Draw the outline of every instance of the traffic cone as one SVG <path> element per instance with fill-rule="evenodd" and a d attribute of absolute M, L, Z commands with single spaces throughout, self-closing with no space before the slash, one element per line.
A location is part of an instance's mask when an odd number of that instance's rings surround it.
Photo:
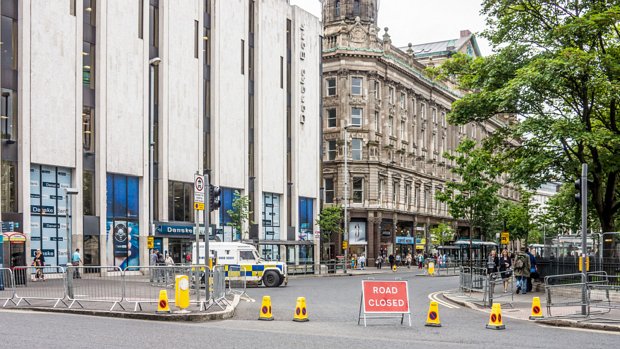
<path fill-rule="evenodd" d="M 531 320 L 541 319 L 544 318 L 541 307 L 540 302 L 540 298 L 538 297 L 533 297 L 532 304 L 531 312 L 531 316 L 528 318 Z"/>
<path fill-rule="evenodd" d="M 305 322 L 309 321 L 307 313 L 305 297 L 298 297 L 296 303 L 295 313 L 294 316 L 293 321 L 300 322 Z"/>
<path fill-rule="evenodd" d="M 259 320 L 270 321 L 274 320 L 272 313 L 271 299 L 270 296 L 264 296 L 263 295 L 261 308 L 259 314 Z"/>
<path fill-rule="evenodd" d="M 489 322 L 486 326 L 487 329 L 503 330 L 505 327 L 502 322 L 501 307 L 502 306 L 498 303 L 493 303 L 491 312 Z"/>
<path fill-rule="evenodd" d="M 158 307 L 156 313 L 160 314 L 163 313 L 171 313 L 168 300 L 167 291 L 165 290 L 160 290 L 159 296 Z"/>
<path fill-rule="evenodd" d="M 434 327 L 441 327 L 442 325 L 441 326 L 438 310 L 438 303 L 435 301 L 431 301 L 430 304 L 426 322 L 425 326 Z"/>

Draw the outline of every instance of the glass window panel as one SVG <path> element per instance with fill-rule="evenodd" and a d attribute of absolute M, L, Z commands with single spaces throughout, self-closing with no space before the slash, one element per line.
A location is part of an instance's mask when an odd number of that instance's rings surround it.
<path fill-rule="evenodd" d="M 336 127 L 337 123 L 336 116 L 336 109 L 334 108 L 327 110 L 328 114 L 328 127 Z"/>
<path fill-rule="evenodd" d="M 333 203 L 334 201 L 334 183 L 333 178 L 326 178 L 325 181 L 325 202 L 328 203 Z"/>
<path fill-rule="evenodd" d="M 362 83 L 363 79 L 358 77 L 353 77 L 352 79 L 351 94 L 354 95 L 362 95 Z"/>
<path fill-rule="evenodd" d="M 139 212 L 139 181 L 138 177 L 127 177 L 127 198 L 128 202 L 127 207 L 128 205 L 127 217 L 132 218 L 138 218 Z"/>
<path fill-rule="evenodd" d="M 355 139 L 352 139 L 352 159 L 355 160 L 362 160 L 362 139 L 357 138 L 353 138 Z"/>
<path fill-rule="evenodd" d="M 114 175 L 114 217 L 127 217 L 127 177 L 120 175 Z"/>
<path fill-rule="evenodd" d="M 361 127 L 362 125 L 362 109 L 360 108 L 352 108 L 351 115 L 351 124 L 356 126 Z"/>
<path fill-rule="evenodd" d="M 353 180 L 353 196 L 352 198 L 354 203 L 362 203 L 363 201 L 363 178 L 361 177 L 354 177 Z"/>

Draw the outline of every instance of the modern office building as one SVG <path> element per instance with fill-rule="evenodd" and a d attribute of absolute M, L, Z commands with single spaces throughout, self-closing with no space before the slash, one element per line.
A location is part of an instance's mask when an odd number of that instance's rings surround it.
<path fill-rule="evenodd" d="M 176 1 L 154 0 L 68 0 L 62 1 L 2 0 L 1 5 L 1 77 L 2 86 L 1 211 L 4 231 L 22 231 L 27 237 L 27 254 L 42 248 L 48 264 L 66 264 L 68 255 L 67 232 L 71 227 L 73 249 L 80 247 L 86 265 L 115 265 L 123 267 L 148 264 L 147 236 L 154 236 L 155 247 L 170 252 L 177 263 L 182 261 L 194 240 L 193 180 L 195 172 L 208 173 L 212 183 L 222 188 L 222 208 L 211 215 L 213 239 L 250 241 L 258 245 L 264 257 L 295 263 L 312 263 L 320 182 L 320 51 L 321 25 L 317 18 L 283 0 L 198 0 Z M 234 190 L 251 198 L 251 221 L 241 233 L 229 227 Z M 64 188 L 77 188 L 68 206 Z"/>
<path fill-rule="evenodd" d="M 511 119 L 507 118 L 459 126 L 450 125 L 445 118 L 453 102 L 463 94 L 425 76 L 424 70 L 431 56 L 444 56 L 443 46 L 475 56 L 480 54 L 473 35 L 464 31 L 461 39 L 454 41 L 459 45 L 409 45 L 404 51 L 393 45 L 387 28 L 379 35 L 381 29 L 377 27 L 378 0 L 322 0 L 324 29 L 323 48 L 323 174 L 326 204 L 346 205 L 349 209 L 348 229 L 349 255 L 365 254 L 371 264 L 378 254 L 406 253 L 430 248 L 429 230 L 443 221 L 452 223 L 458 232 L 468 232 L 465 222 L 456 222 L 449 216 L 446 204 L 439 202 L 435 194 L 443 190 L 447 181 L 458 180 L 449 170 L 455 163 L 442 156 L 446 152 L 452 153 L 462 138 L 467 137 L 480 140 Z M 332 258 L 341 252 L 342 236 L 332 236 L 330 241 L 325 241 L 322 258 Z M 516 188 L 505 186 L 501 193 L 503 197 L 515 199 L 519 196 Z M 418 59 L 416 50 L 428 51 L 424 59 Z"/>

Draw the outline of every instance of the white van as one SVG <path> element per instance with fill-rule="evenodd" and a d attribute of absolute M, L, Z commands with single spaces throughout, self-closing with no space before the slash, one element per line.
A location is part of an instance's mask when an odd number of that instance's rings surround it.
<path fill-rule="evenodd" d="M 288 280 L 286 264 L 281 262 L 267 262 L 261 259 L 255 247 L 249 244 L 234 242 L 219 242 L 209 241 L 210 256 L 214 261 L 216 265 L 224 265 L 227 278 L 229 277 L 229 270 L 233 273 L 233 277 L 240 275 L 246 277 L 247 282 L 256 282 L 264 284 L 267 287 L 277 287 L 283 284 L 287 285 Z M 204 250 L 204 242 L 200 242 L 198 254 L 196 254 L 196 244 L 193 243 L 192 263 L 204 265 L 205 261 Z M 198 255 L 198 261 L 196 261 L 195 255 Z"/>

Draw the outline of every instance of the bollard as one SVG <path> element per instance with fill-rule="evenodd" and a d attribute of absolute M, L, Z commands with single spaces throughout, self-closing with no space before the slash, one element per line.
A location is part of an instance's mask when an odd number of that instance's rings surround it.
<path fill-rule="evenodd" d="M 189 283 L 189 279 L 187 275 L 175 275 L 175 304 L 182 312 L 189 307 L 190 301 Z"/>

